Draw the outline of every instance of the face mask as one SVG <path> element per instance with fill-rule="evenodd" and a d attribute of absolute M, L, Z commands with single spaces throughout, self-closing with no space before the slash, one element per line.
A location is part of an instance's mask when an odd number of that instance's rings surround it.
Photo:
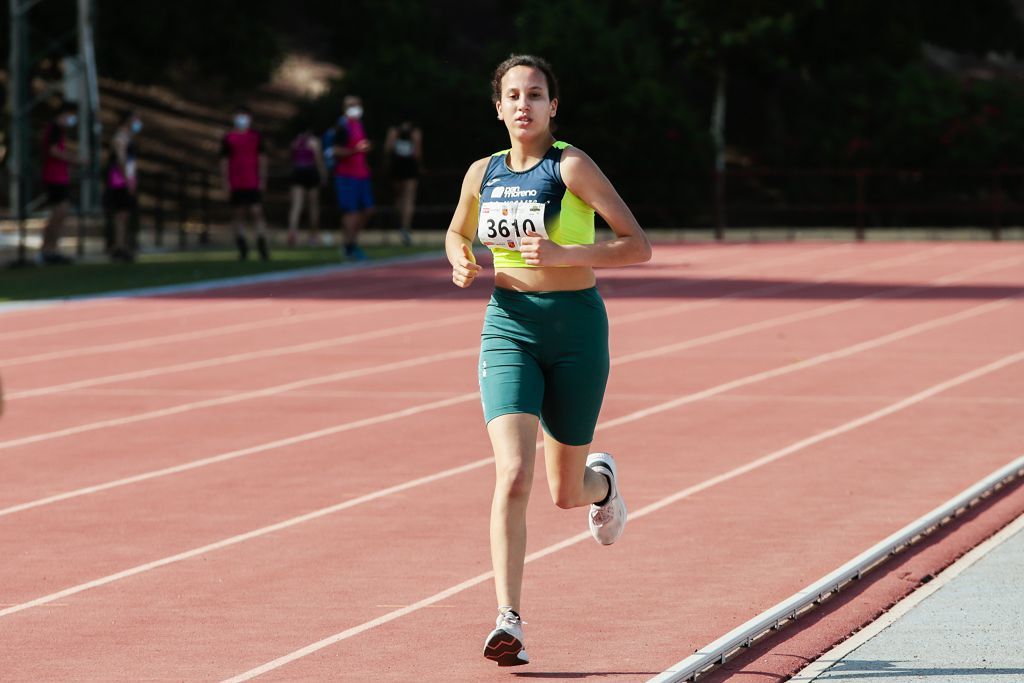
<path fill-rule="evenodd" d="M 251 121 L 250 116 L 245 114 L 239 114 L 234 117 L 234 123 L 236 127 L 240 130 L 245 130 L 249 128 Z"/>
<path fill-rule="evenodd" d="M 136 119 L 131 122 L 131 131 L 136 134 L 142 130 L 143 126 L 142 121 Z"/>
<path fill-rule="evenodd" d="M 355 105 L 347 108 L 345 112 L 346 117 L 353 119 L 360 119 L 363 113 L 363 109 L 360 105 Z"/>
<path fill-rule="evenodd" d="M 71 115 L 66 118 L 65 126 L 69 128 L 73 127 L 77 124 L 77 120 L 78 120 L 76 115 Z"/>

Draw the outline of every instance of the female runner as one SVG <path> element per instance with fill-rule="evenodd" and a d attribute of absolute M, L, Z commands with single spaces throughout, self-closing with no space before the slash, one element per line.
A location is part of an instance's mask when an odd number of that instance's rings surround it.
<path fill-rule="evenodd" d="M 478 373 L 485 418 L 496 462 L 496 482 L 490 517 L 490 544 L 499 616 L 485 642 L 484 655 L 504 667 L 527 663 L 519 608 L 526 546 L 526 510 L 533 479 L 538 422 L 543 426 L 545 462 L 551 498 L 560 509 L 590 506 L 589 526 L 597 542 L 608 546 L 619 537 L 626 522 L 626 507 L 618 491 L 616 463 L 608 453 L 589 453 L 609 370 L 608 324 L 604 305 L 595 285 L 594 267 L 624 266 L 649 261 L 652 249 L 643 231 L 608 179 L 585 153 L 553 138 L 551 122 L 558 109 L 557 82 L 546 60 L 519 54 L 500 63 L 493 76 L 492 90 L 497 116 L 506 126 L 512 147 L 473 163 L 465 176 L 458 204 L 446 237 L 446 251 L 457 287 L 469 287 L 480 271 L 470 248 L 475 234 L 494 253 L 495 285 L 485 316 Z M 609 224 L 617 237 L 601 243 L 594 242 L 594 211 Z"/>

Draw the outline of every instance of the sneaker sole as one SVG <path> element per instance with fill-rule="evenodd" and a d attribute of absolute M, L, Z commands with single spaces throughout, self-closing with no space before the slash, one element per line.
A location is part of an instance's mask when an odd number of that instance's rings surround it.
<path fill-rule="evenodd" d="M 488 660 L 494 661 L 501 667 L 524 665 L 530 662 L 518 658 L 519 653 L 523 650 L 523 644 L 516 637 L 501 629 L 495 629 L 488 638 L 485 644 L 484 655 Z"/>

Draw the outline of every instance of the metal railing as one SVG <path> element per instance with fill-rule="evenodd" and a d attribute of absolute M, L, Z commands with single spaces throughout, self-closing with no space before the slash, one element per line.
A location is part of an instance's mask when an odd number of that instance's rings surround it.
<path fill-rule="evenodd" d="M 697 651 L 648 681 L 648 683 L 677 683 L 683 681 L 695 681 L 701 675 L 722 664 L 733 654 L 752 645 L 779 628 L 786 622 L 795 621 L 801 615 L 864 574 L 915 541 L 955 518 L 987 496 L 1014 480 L 1024 475 L 1024 456 L 1021 456 L 922 517 L 906 526 L 834 571 Z"/>

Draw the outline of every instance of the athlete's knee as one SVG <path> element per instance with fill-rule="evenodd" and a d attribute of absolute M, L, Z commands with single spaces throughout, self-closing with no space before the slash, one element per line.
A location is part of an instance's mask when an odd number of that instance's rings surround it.
<path fill-rule="evenodd" d="M 496 472 L 496 494 L 510 500 L 521 499 L 529 496 L 532 485 L 532 473 L 529 468 L 521 464 L 510 464 L 505 466 L 498 466 Z"/>

